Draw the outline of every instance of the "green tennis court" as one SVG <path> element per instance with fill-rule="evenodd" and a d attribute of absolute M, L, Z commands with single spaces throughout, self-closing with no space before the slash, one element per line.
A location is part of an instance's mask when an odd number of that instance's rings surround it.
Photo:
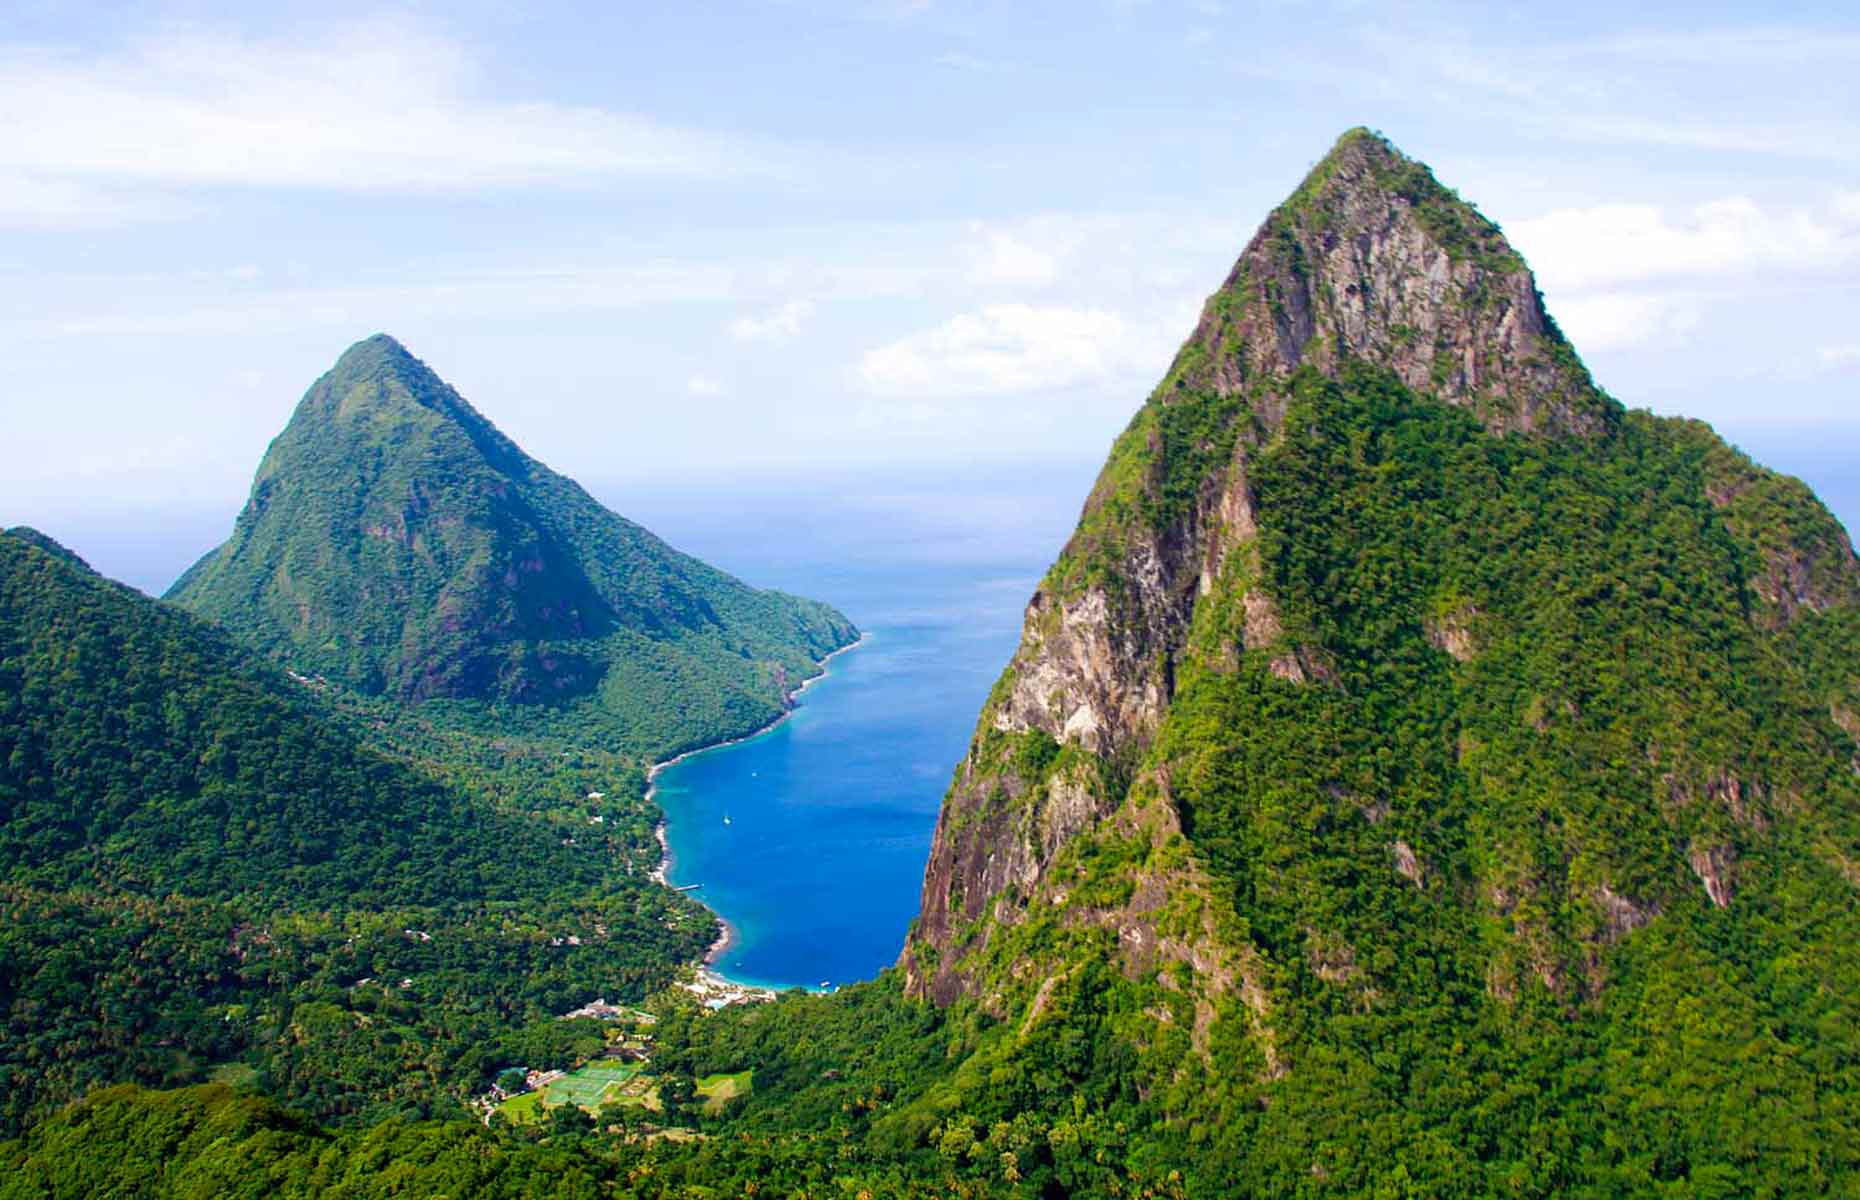
<path fill-rule="evenodd" d="M 597 1060 L 550 1084 L 544 1090 L 543 1103 L 551 1107 L 572 1103 L 587 1110 L 597 1110 L 603 1103 L 617 1098 L 621 1086 L 639 1072 L 640 1066 L 612 1060 Z"/>

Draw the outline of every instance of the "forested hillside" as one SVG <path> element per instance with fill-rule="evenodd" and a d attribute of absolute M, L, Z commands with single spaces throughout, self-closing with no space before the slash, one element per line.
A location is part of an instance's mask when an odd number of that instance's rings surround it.
<path fill-rule="evenodd" d="M 365 746 L 295 683 L 192 617 L 102 579 L 41 537 L 0 534 L 0 897 L 0 994 L 9 1009 L 0 1059 L 7 1122 L 104 1080 L 190 1081 L 222 1061 L 247 1063 L 279 1093 L 323 1116 L 453 1106 L 521 1026 L 603 994 L 643 996 L 710 941 L 711 916 L 647 880 L 658 853 L 648 821 L 592 826 L 582 810 L 554 802 L 533 814 L 495 803 L 490 772 L 463 760 L 455 787 Z"/>
<path fill-rule="evenodd" d="M 817 670 L 817 661 L 858 636 L 848 620 L 823 603 L 754 588 L 665 544 L 647 530 L 605 509 L 577 484 L 533 460 L 395 340 L 380 334 L 353 346 L 312 386 L 264 457 L 231 537 L 178 580 L 167 597 L 300 673 L 399 701 L 470 701 L 466 718 L 496 705 L 498 725 L 547 731 L 653 759 L 748 732 L 780 716 L 790 691 Z"/>

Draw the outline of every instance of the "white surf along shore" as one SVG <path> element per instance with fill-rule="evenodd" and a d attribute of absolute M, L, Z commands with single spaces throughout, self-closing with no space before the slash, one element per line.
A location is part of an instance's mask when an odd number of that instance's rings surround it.
<path fill-rule="evenodd" d="M 746 734 L 686 751 L 649 767 L 645 799 L 652 802 L 656 793 L 658 776 L 663 771 L 689 758 L 734 746 L 764 735 L 778 727 L 792 716 L 803 693 L 830 673 L 829 665 L 834 659 L 865 644 L 871 635 L 863 630 L 856 640 L 831 652 L 818 662 L 819 669 L 787 694 L 785 710 L 763 726 Z M 706 952 L 698 971 L 699 985 L 692 989 L 702 996 L 733 996 L 734 992 L 773 997 L 768 989 L 731 980 L 714 969 L 714 964 L 721 960 L 735 942 L 737 933 L 731 923 L 713 908 L 720 927 L 720 934 Z M 661 849 L 661 859 L 650 875 L 653 880 L 663 886 L 671 887 L 668 877 L 673 861 L 665 817 L 662 812 L 654 830 Z"/>

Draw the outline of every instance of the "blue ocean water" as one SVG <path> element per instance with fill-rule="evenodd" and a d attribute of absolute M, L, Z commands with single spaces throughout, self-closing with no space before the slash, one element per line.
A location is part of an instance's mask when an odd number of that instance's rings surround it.
<path fill-rule="evenodd" d="M 896 581 L 879 581 L 848 610 L 868 636 L 862 644 L 830 661 L 828 673 L 804 690 L 790 719 L 748 741 L 699 753 L 667 768 L 658 775 L 656 797 L 666 814 L 673 884 L 702 884 L 696 895 L 728 921 L 735 939 L 713 966 L 729 978 L 758 985 L 815 987 L 868 978 L 895 960 L 918 905 L 922 875 L 941 798 L 970 737 L 982 700 L 1011 653 L 1032 577 L 947 567 L 913 574 L 910 595 L 882 595 Z"/>
<path fill-rule="evenodd" d="M 919 903 L 923 871 L 942 797 L 971 737 L 982 703 L 1013 652 L 1027 600 L 1075 519 L 1091 470 L 1084 464 L 1056 479 L 1022 480 L 1012 495 L 971 482 L 932 480 L 920 488 L 853 481 L 808 494 L 667 497 L 663 492 L 601 497 L 674 543 L 753 582 L 823 599 L 843 610 L 868 636 L 806 689 L 790 718 L 750 740 L 688 756 L 658 773 L 655 796 L 666 814 L 672 884 L 701 884 L 695 895 L 727 921 L 735 938 L 713 967 L 738 982 L 774 987 L 838 985 L 871 977 L 895 961 Z"/>

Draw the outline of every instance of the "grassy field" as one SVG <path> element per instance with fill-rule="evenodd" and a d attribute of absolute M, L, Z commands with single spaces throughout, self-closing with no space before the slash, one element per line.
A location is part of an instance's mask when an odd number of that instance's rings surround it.
<path fill-rule="evenodd" d="M 706 1112 L 718 1112 L 729 1099 L 750 1092 L 752 1085 L 752 1071 L 744 1071 L 731 1074 L 719 1074 L 707 1076 L 697 1081 L 697 1091 L 704 1099 Z"/>
<path fill-rule="evenodd" d="M 543 1120 L 542 1099 L 542 1092 L 531 1092 L 511 1098 L 498 1105 L 497 1111 L 514 1124 L 529 1124 Z"/>

